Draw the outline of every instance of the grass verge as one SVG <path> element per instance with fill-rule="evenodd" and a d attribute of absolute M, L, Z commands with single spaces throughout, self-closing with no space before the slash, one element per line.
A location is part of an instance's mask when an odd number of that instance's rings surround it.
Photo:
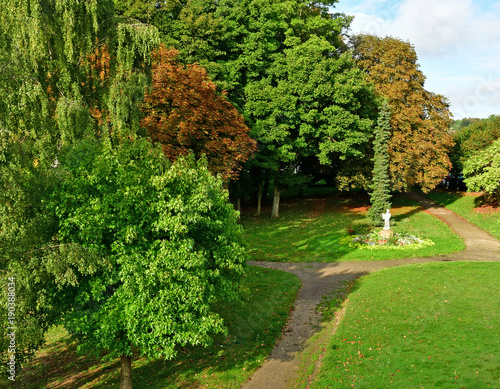
<path fill-rule="evenodd" d="M 242 302 L 225 304 L 219 308 L 230 331 L 227 337 L 217 337 L 213 345 L 206 348 L 189 348 L 181 351 L 176 359 L 170 361 L 158 360 L 150 361 L 140 358 L 134 359 L 132 376 L 134 388 L 239 388 L 262 363 L 272 350 L 282 333 L 282 329 L 288 318 L 300 286 L 300 281 L 296 276 L 280 271 L 250 266 L 241 284 L 243 297 Z M 18 373 L 14 388 L 119 388 L 119 361 L 104 362 L 76 354 L 76 343 L 72 342 L 64 330 L 59 327 L 51 330 L 48 335 L 48 342 L 29 366 Z M 0 380 L 0 386 L 8 384 L 5 374 Z"/>
<path fill-rule="evenodd" d="M 436 190 L 426 195 L 432 200 L 444 206 L 454 212 L 460 215 L 483 230 L 489 233 L 496 238 L 500 240 L 500 208 L 485 207 L 483 203 L 481 194 L 440 190 Z"/>
<path fill-rule="evenodd" d="M 250 213 L 244 213 L 242 218 L 247 240 L 253 260 L 260 260 L 282 262 L 325 262 L 381 260 L 442 255 L 462 250 L 466 247 L 463 242 L 445 223 L 422 210 L 418 203 L 399 195 L 392 197 L 393 229 L 395 233 L 409 233 L 431 239 L 435 245 L 408 250 L 371 250 L 363 248 L 353 248 L 340 242 L 346 237 L 348 226 L 368 224 L 367 211 L 370 204 L 368 195 L 347 193 L 318 198 L 297 199 L 281 204 L 280 218 L 272 219 L 262 215 L 259 219 Z"/>
<path fill-rule="evenodd" d="M 380 271 L 361 278 L 355 291 L 349 297 L 345 316 L 329 344 L 319 373 L 312 383 L 311 388 L 336 388 L 345 387 L 368 388 L 440 388 L 458 387 L 470 388 L 500 387 L 500 361 L 498 351 L 500 347 L 500 282 L 500 263 L 476 263 L 456 262 L 406 266 Z"/>

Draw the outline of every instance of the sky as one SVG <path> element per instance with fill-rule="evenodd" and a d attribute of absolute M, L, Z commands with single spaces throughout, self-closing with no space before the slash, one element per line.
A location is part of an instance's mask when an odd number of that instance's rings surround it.
<path fill-rule="evenodd" d="M 493 114 L 500 115 L 500 0 L 339 0 L 332 12 L 341 12 L 354 17 L 349 34 L 367 33 L 382 37 L 391 36 L 410 42 L 415 48 L 421 70 L 426 77 L 424 88 L 428 91 L 443 95 L 448 98 L 454 119 L 469 117 L 485 118 Z"/>

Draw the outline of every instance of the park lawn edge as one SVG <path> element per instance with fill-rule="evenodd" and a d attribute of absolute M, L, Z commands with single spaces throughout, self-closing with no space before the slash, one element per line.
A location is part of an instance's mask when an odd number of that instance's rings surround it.
<path fill-rule="evenodd" d="M 416 264 L 384 269 L 364 276 L 357 281 L 356 290 L 346 301 L 347 311 L 326 348 L 319 373 L 309 379 L 311 389 L 330 387 L 416 387 L 486 387 L 500 385 L 500 369 L 496 350 L 500 347 L 500 336 L 496 330 L 500 324 L 500 314 L 496 308 L 500 305 L 500 286 L 495 282 L 500 275 L 500 262 L 458 262 Z M 421 295 L 402 291 L 410 280 L 409 285 L 420 289 Z M 378 317 L 369 311 L 385 308 Z M 423 299 L 423 304 L 412 306 L 414 300 Z M 479 303 L 486 292 L 490 298 Z M 469 279 L 474 279 L 475 283 L 467 284 Z M 379 293 L 386 288 L 389 293 Z M 409 301 L 393 301 L 399 298 Z M 399 310 L 406 310 L 406 316 Z"/>

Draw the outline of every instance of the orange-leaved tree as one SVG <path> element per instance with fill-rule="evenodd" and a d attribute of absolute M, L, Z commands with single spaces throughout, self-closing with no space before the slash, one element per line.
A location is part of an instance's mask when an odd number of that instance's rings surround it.
<path fill-rule="evenodd" d="M 432 93 L 424 89 L 425 77 L 419 68 L 416 51 L 410 43 L 391 37 L 382 38 L 369 35 L 358 35 L 352 39 L 352 44 L 358 64 L 366 73 L 375 86 L 377 93 L 388 101 L 391 113 L 391 122 L 392 132 L 389 144 L 389 170 L 393 189 L 400 190 L 409 188 L 415 185 L 427 192 L 436 186 L 443 177 L 447 175 L 451 167 L 448 154 L 454 142 L 450 134 L 451 116 L 447 99 L 441 95 Z"/>
<path fill-rule="evenodd" d="M 248 136 L 250 130 L 246 125 L 242 116 L 224 95 L 217 92 L 215 84 L 211 82 L 204 68 L 196 64 L 183 65 L 176 60 L 179 51 L 161 46 L 152 54 L 153 62 L 152 87 L 146 93 L 142 109 L 145 115 L 140 124 L 146 128 L 153 141 L 161 143 L 166 156 L 170 159 L 193 152 L 196 157 L 207 156 L 209 170 L 215 174 L 219 174 L 225 179 L 237 176 L 243 162 L 247 160 L 256 148 L 256 142 Z"/>

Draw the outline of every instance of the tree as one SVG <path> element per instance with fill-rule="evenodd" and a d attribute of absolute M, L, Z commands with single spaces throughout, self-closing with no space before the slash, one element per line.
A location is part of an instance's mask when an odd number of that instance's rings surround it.
<path fill-rule="evenodd" d="M 474 191 L 483 191 L 498 202 L 500 202 L 500 139 L 496 139 L 490 146 L 483 150 L 478 152 L 470 157 L 464 162 L 463 171 L 465 178 L 465 182 L 469 190 Z"/>
<path fill-rule="evenodd" d="M 272 172 L 275 190 L 273 216 L 278 214 L 279 194 L 286 186 L 300 184 L 309 178 L 300 172 L 301 158 L 320 155 L 323 163 L 343 162 L 363 154 L 363 149 L 368 143 L 369 119 L 375 115 L 374 105 L 368 102 L 369 89 L 347 54 L 341 55 L 344 45 L 342 35 L 351 19 L 342 14 L 332 14 L 329 9 L 336 1 L 312 4 L 302 0 L 284 1 L 259 1 L 255 0 L 233 1 L 194 0 L 184 4 L 162 4 L 152 21 L 163 34 L 162 40 L 180 50 L 178 58 L 185 63 L 199 63 L 206 68 L 211 78 L 220 90 L 227 90 L 227 97 L 243 114 L 247 123 L 252 130 L 251 135 L 260 145 L 252 163 L 255 170 L 258 166 L 262 172 Z M 301 82 L 306 82 L 307 86 L 301 92 Z M 315 74 L 308 78 L 309 69 Z M 323 143 L 320 151 L 318 143 Z"/>
<path fill-rule="evenodd" d="M 115 13 L 121 16 L 128 17 L 139 20 L 143 23 L 150 23 L 157 13 L 158 9 L 160 5 L 159 2 L 146 0 L 114 0 L 115 9 Z"/>
<path fill-rule="evenodd" d="M 372 90 L 362 74 L 355 66 L 349 54 L 331 55 L 335 48 L 327 40 L 312 36 L 305 42 L 296 44 L 284 50 L 283 55 L 273 63 L 268 72 L 268 76 L 247 86 L 247 102 L 245 109 L 254 123 L 252 136 L 259 141 L 268 157 L 267 168 L 274 171 L 274 197 L 272 217 L 278 217 L 279 198 L 281 191 L 290 186 L 302 183 L 307 177 L 301 174 L 300 163 L 303 158 L 313 156 L 323 165 L 342 162 L 351 159 L 360 159 L 368 149 L 372 131 L 372 113 L 375 105 Z"/>
<path fill-rule="evenodd" d="M 142 108 L 146 116 L 141 122 L 153 140 L 162 144 L 164 153 L 171 159 L 192 152 L 198 157 L 205 155 L 208 160 L 210 170 L 215 174 L 220 174 L 224 178 L 235 177 L 241 168 L 241 164 L 246 161 L 255 149 L 255 141 L 248 136 L 249 130 L 242 116 L 223 95 L 218 94 L 214 83 L 209 80 L 205 69 L 197 65 L 182 65 L 176 61 L 177 51 L 167 49 L 162 45 L 153 55 L 153 80 L 151 90 L 146 94 Z"/>
<path fill-rule="evenodd" d="M 153 146 L 140 124 L 140 106 L 148 80 L 149 53 L 158 43 L 156 28 L 125 18 L 115 18 L 112 1 L 89 2 L 52 0 L 19 2 L 4 0 L 0 3 L 0 91 L 5 98 L 0 101 L 0 280 L 5 286 L 9 277 L 16 277 L 16 364 L 25 361 L 43 342 L 44 331 L 54 324 L 64 324 L 72 335 L 80 340 L 81 350 L 106 350 L 109 356 L 122 358 L 123 387 L 130 387 L 130 357 L 133 349 L 145 355 L 172 357 L 178 345 L 209 343 L 212 334 L 223 331 L 223 324 L 212 308 L 217 299 L 233 296 L 244 258 L 240 230 L 220 181 L 209 174 L 202 162 L 196 165 L 192 160 L 181 160 L 171 166 L 159 149 Z M 7 303 L 3 293 L 0 302 Z"/>
<path fill-rule="evenodd" d="M 429 191 L 447 175 L 451 167 L 448 153 L 453 144 L 449 129 L 451 122 L 448 102 L 445 97 L 424 90 L 425 78 L 419 68 L 416 52 L 410 43 L 391 37 L 382 38 L 368 35 L 359 35 L 352 38 L 351 43 L 354 55 L 360 68 L 364 70 L 375 87 L 379 96 L 387 99 L 391 112 L 391 138 L 389 144 L 389 172 L 393 189 L 405 190 L 415 185 L 419 186 L 425 191 Z"/>
<path fill-rule="evenodd" d="M 372 205 L 369 211 L 370 222 L 377 227 L 383 224 L 381 215 L 388 209 L 390 209 L 391 205 L 390 200 L 391 196 L 390 191 L 390 180 L 388 174 L 388 143 L 390 136 L 390 112 L 386 101 L 384 101 L 379 115 L 377 127 L 375 131 L 374 150 L 374 154 L 373 183 L 370 188 L 374 191 L 370 195 L 370 200 Z"/>
<path fill-rule="evenodd" d="M 58 189 L 49 207 L 63 223 L 59 231 L 60 244 L 74 244 L 99 252 L 107 261 L 106 268 L 80 280 L 78 288 L 65 290 L 73 308 L 62 316 L 66 326 L 87 352 L 106 350 L 109 358 L 120 357 L 129 366 L 134 347 L 148 357 L 171 359 L 175 355 L 177 346 L 210 344 L 212 334 L 225 331 L 220 317 L 215 312 L 213 306 L 217 299 L 237 296 L 237 280 L 242 273 L 245 258 L 242 242 L 242 232 L 221 181 L 211 175 L 202 162 L 194 163 L 193 159 L 181 159 L 170 167 L 148 141 L 138 139 L 133 142 L 127 141 L 108 152 L 86 142 L 61 157 L 61 167 L 67 166 L 64 173 L 70 175 Z M 80 154 L 89 153 L 92 147 L 96 148 L 97 157 L 81 162 Z"/>
<path fill-rule="evenodd" d="M 22 363 L 43 342 L 45 330 L 58 319 L 57 307 L 50 305 L 48 296 L 58 291 L 52 280 L 50 267 L 57 267 L 55 260 L 47 261 L 40 259 L 39 254 L 46 251 L 41 247 L 52 247 L 52 238 L 57 236 L 58 220 L 43 211 L 43 203 L 60 177 L 54 172 L 60 149 L 80 139 L 106 133 L 114 142 L 139 128 L 137 101 L 142 98 L 147 78 L 143 71 L 151 48 L 158 42 L 155 28 L 113 18 L 112 1 L 86 2 L 53 0 L 20 2 L 11 0 L 1 0 L 0 5 L 0 92 L 3 97 L 0 101 L 0 208 L 0 275 L 3 281 L 9 274 L 16 277 L 17 302 L 16 313 L 24 319 L 18 322 L 18 332 L 16 338 L 16 363 Z M 76 249 L 64 250 L 55 258 L 63 265 L 84 258 L 96 266 L 99 260 Z M 60 277 L 72 276 L 63 272 Z"/>
<path fill-rule="evenodd" d="M 462 122 L 468 123 L 468 125 L 459 129 L 453 136 L 455 144 L 450 154 L 450 158 L 453 163 L 453 171 L 458 174 L 462 172 L 464 162 L 474 154 L 490 146 L 496 139 L 500 138 L 500 116 L 492 115 L 486 119 L 464 119 Z"/>

